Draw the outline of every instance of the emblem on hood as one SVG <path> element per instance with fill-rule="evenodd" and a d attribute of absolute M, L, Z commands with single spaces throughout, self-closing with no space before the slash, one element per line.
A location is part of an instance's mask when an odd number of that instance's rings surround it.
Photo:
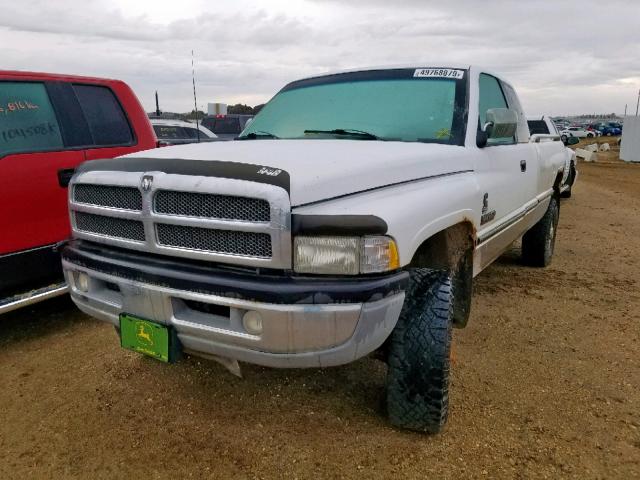
<path fill-rule="evenodd" d="M 150 189 L 152 185 L 153 181 L 153 176 L 149 175 L 144 175 L 141 182 L 141 187 L 143 191 L 148 192 Z"/>

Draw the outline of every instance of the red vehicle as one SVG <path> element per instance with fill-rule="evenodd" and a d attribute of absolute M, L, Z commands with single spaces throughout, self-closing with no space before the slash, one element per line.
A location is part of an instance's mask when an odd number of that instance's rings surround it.
<path fill-rule="evenodd" d="M 0 313 L 65 292 L 57 246 L 70 235 L 67 207 L 67 185 L 77 165 L 87 160 L 112 157 L 157 147 L 157 141 L 145 111 L 130 87 L 121 81 L 86 77 L 0 70 Z"/>

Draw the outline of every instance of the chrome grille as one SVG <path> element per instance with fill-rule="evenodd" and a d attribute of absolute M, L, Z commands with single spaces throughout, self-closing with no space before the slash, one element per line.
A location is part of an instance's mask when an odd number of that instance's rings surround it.
<path fill-rule="evenodd" d="M 268 222 L 270 218 L 270 206 L 268 202 L 262 199 L 214 194 L 159 190 L 154 197 L 154 211 L 161 214 L 246 221 L 251 222 Z"/>
<path fill-rule="evenodd" d="M 106 185 L 82 184 L 76 184 L 73 189 L 73 198 L 75 202 L 121 209 L 141 211 L 142 207 L 142 197 L 140 192 L 137 188 L 129 187 Z"/>
<path fill-rule="evenodd" d="M 279 186 L 239 179 L 172 174 L 162 172 L 86 171 L 77 173 L 69 187 L 70 207 L 74 237 L 113 246 L 163 255 L 246 266 L 280 269 L 290 269 L 292 261 L 291 248 L 291 210 L 288 192 Z M 143 178 L 149 179 L 142 188 Z"/>
<path fill-rule="evenodd" d="M 216 230 L 207 228 L 180 226 L 182 225 L 156 224 L 158 243 L 164 246 L 217 253 L 248 256 L 253 257 L 270 258 L 272 255 L 271 238 L 269 234 L 263 233 L 225 230 Z"/>
<path fill-rule="evenodd" d="M 139 221 L 112 217 L 82 212 L 75 212 L 75 221 L 76 229 L 82 231 L 95 234 L 143 242 L 145 241 L 144 224 Z"/>

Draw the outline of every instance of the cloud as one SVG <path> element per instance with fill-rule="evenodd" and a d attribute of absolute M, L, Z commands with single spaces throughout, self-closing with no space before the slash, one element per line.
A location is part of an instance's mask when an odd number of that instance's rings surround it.
<path fill-rule="evenodd" d="M 133 87 L 148 110 L 153 108 L 153 92 L 158 89 L 164 110 L 185 111 L 192 109 L 191 70 L 191 50 L 195 50 L 199 105 L 211 101 L 257 103 L 267 100 L 288 81 L 325 71 L 363 66 L 430 62 L 483 65 L 506 76 L 520 92 L 525 108 L 531 113 L 563 113 L 587 111 L 622 111 L 625 103 L 633 102 L 639 85 L 619 79 L 640 79 L 640 44 L 637 31 L 640 3 L 611 0 L 604 9 L 601 2 L 587 0 L 512 2 L 501 0 L 491 2 L 403 0 L 391 2 L 384 0 L 315 0 L 258 2 L 247 0 L 209 2 L 190 0 L 188 5 L 138 0 L 134 11 L 125 0 L 69 0 L 64 2 L 0 0 L 0 42 L 12 48 L 3 48 L 3 68 L 84 74 L 121 78 Z"/>

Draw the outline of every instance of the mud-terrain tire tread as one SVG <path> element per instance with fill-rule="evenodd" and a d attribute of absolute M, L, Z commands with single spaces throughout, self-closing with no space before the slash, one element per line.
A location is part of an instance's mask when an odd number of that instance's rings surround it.
<path fill-rule="evenodd" d="M 430 269 L 416 268 L 411 271 L 411 283 L 406 293 L 405 302 L 397 324 L 391 336 L 389 347 L 386 404 L 390 422 L 397 427 L 431 433 L 439 433 L 445 425 L 448 416 L 450 352 L 452 334 L 453 304 L 452 282 L 449 273 Z"/>
<path fill-rule="evenodd" d="M 550 264 L 553 254 L 559 216 L 559 203 L 557 198 L 553 195 L 547 210 L 542 218 L 528 231 L 522 236 L 522 258 L 525 264 L 534 267 L 545 267 Z M 552 235 L 550 242 L 548 235 Z"/>

